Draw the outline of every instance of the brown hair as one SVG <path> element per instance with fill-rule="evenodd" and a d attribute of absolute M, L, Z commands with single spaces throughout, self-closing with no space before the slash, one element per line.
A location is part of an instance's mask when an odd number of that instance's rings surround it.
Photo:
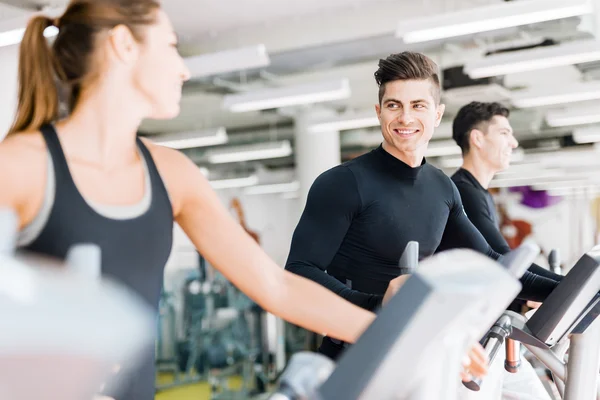
<path fill-rule="evenodd" d="M 474 101 L 460 108 L 453 121 L 453 138 L 462 151 L 464 156 L 470 151 L 470 134 L 472 130 L 477 128 L 482 129 L 482 125 L 489 124 L 495 116 L 509 117 L 510 113 L 509 109 L 503 105 L 497 102 L 482 102 Z"/>
<path fill-rule="evenodd" d="M 441 99 L 440 76 L 438 67 L 436 63 L 424 54 L 406 51 L 401 53 L 392 54 L 385 59 L 379 61 L 379 67 L 374 75 L 379 88 L 379 103 L 381 104 L 385 90 L 386 83 L 397 80 L 425 80 L 429 79 L 434 85 L 433 97 L 438 105 Z"/>
<path fill-rule="evenodd" d="M 36 16 L 30 20 L 20 46 L 19 65 L 19 83 L 17 112 L 9 134 L 27 130 L 36 130 L 58 118 L 59 108 L 59 85 L 64 84 L 69 90 L 69 109 L 73 109 L 77 103 L 82 85 L 94 77 L 93 58 L 97 35 L 120 25 L 128 27 L 138 42 L 143 40 L 141 27 L 155 22 L 155 12 L 160 6 L 159 0 L 72 0 L 63 15 L 55 20 L 45 16 Z M 50 47 L 43 33 L 49 26 L 56 26 L 60 31 Z"/>

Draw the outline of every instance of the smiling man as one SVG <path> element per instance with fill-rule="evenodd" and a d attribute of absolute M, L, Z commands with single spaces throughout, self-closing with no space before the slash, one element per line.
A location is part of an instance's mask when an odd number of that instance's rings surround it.
<path fill-rule="evenodd" d="M 396 289 L 396 279 L 399 274 L 398 262 L 408 241 L 419 241 L 420 258 L 431 256 L 446 239 L 453 248 L 470 248 L 496 259 L 500 258 L 465 215 L 459 193 L 452 180 L 440 170 L 427 163 L 424 156 L 435 128 L 440 124 L 444 111 L 444 105 L 440 103 L 440 80 L 436 63 L 420 53 L 405 52 L 380 60 L 375 78 L 379 88 L 379 100 L 375 107 L 381 126 L 383 142 L 378 148 L 323 173 L 315 181 L 310 189 L 305 209 L 294 233 L 286 269 L 317 282 L 357 305 L 375 311 Z M 556 285 L 555 281 L 528 273 L 522 278 L 523 288 L 520 297 L 538 301 L 545 299 Z M 335 360 L 343 351 L 345 344 L 326 337 L 319 351 Z"/>

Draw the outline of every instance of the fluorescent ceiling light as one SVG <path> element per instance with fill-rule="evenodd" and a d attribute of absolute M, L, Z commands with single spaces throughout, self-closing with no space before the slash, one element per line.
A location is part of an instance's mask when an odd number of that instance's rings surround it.
<path fill-rule="evenodd" d="M 463 159 L 462 155 L 457 157 L 444 157 L 439 160 L 439 163 L 442 168 L 456 168 L 461 167 L 463 163 Z M 524 160 L 524 151 L 520 149 L 514 149 L 511 158 L 511 162 L 518 162 Z M 514 165 L 508 169 L 514 169 L 524 165 Z M 531 164 L 524 164 L 528 166 L 531 166 Z"/>
<path fill-rule="evenodd" d="M 258 178 L 255 174 L 247 177 L 226 179 L 209 181 L 213 189 L 221 189 L 238 188 L 252 186 L 258 184 Z"/>
<path fill-rule="evenodd" d="M 511 162 L 520 162 L 524 160 L 525 154 L 524 150 L 521 148 L 517 148 L 512 151 L 511 158 Z"/>
<path fill-rule="evenodd" d="M 600 193 L 600 188 L 593 186 L 588 186 L 584 187 L 567 187 L 563 188 L 551 189 L 547 190 L 547 193 L 552 196 L 575 196 L 580 197 L 588 195 L 596 195 Z"/>
<path fill-rule="evenodd" d="M 224 144 L 229 140 L 225 128 L 221 127 L 216 129 L 193 132 L 180 132 L 161 135 L 157 135 L 153 140 L 156 144 L 177 149 L 203 147 Z"/>
<path fill-rule="evenodd" d="M 600 142 L 600 125 L 596 125 L 594 126 L 584 127 L 575 129 L 572 134 L 574 142 L 579 144 L 592 143 Z"/>
<path fill-rule="evenodd" d="M 273 142 L 261 143 L 243 146 L 230 147 L 222 150 L 207 151 L 206 154 L 209 162 L 214 164 L 221 163 L 226 163 L 247 161 L 286 157 L 292 155 L 292 150 L 290 141 L 282 141 L 280 142 Z"/>
<path fill-rule="evenodd" d="M 340 79 L 333 81 L 328 81 L 292 86 L 265 89 L 247 92 L 238 94 L 226 95 L 223 101 L 223 108 L 233 112 L 243 112 L 276 108 L 324 102 L 344 99 L 349 97 L 351 93 L 349 79 Z"/>
<path fill-rule="evenodd" d="M 564 176 L 567 172 L 561 168 L 548 168 L 541 164 L 524 164 L 522 165 L 517 165 L 509 167 L 506 171 L 498 172 L 493 179 L 497 181 L 519 179 L 536 179 L 553 177 L 558 176 Z"/>
<path fill-rule="evenodd" d="M 300 187 L 299 182 L 295 181 L 289 183 L 269 184 L 261 185 L 250 187 L 244 190 L 244 194 L 249 195 L 276 194 L 274 193 L 294 193 L 298 191 Z"/>
<path fill-rule="evenodd" d="M 3 32 L 0 32 L 0 47 L 4 47 L 19 44 L 22 40 L 24 36 L 26 28 L 20 28 Z M 47 38 L 51 38 L 57 36 L 59 31 L 57 27 L 52 26 L 47 28 L 44 32 L 44 36 Z"/>
<path fill-rule="evenodd" d="M 186 58 L 185 62 L 191 73 L 194 78 L 202 77 L 255 68 L 265 67 L 270 65 L 270 59 L 266 49 L 265 45 L 261 44 L 260 45 L 252 46 L 212 53 Z"/>
<path fill-rule="evenodd" d="M 593 106 L 579 107 L 560 110 L 550 111 L 545 116 L 547 124 L 551 127 L 559 127 L 589 124 L 600 123 L 600 104 L 596 104 Z"/>
<path fill-rule="evenodd" d="M 486 57 L 466 64 L 463 69 L 470 78 L 475 79 L 508 74 L 582 63 L 600 60 L 600 42 L 595 40 L 585 40 L 551 46 L 542 46 L 531 49 L 497 54 Z"/>
<path fill-rule="evenodd" d="M 542 191 L 554 189 L 563 189 L 580 188 L 590 184 L 591 182 L 586 179 L 579 179 L 575 178 L 571 179 L 553 180 L 552 182 L 546 182 L 532 185 L 532 189 L 538 191 Z"/>
<path fill-rule="evenodd" d="M 575 0 L 571 1 L 557 0 L 519 0 L 521 1 L 509 2 L 488 6 L 480 7 L 415 19 L 406 19 L 398 25 L 396 36 L 402 38 L 405 43 L 415 43 L 448 38 L 513 27 L 589 14 L 593 12 L 593 6 L 589 0 Z"/>
<path fill-rule="evenodd" d="M 439 160 L 440 167 L 443 168 L 457 168 L 462 166 L 463 162 L 463 158 L 461 157 L 444 157 Z"/>
<path fill-rule="evenodd" d="M 500 173 L 491 181 L 489 186 L 490 188 L 503 187 L 526 186 L 535 184 L 539 184 L 546 181 L 564 179 L 565 171 L 557 168 L 553 169 L 541 169 L 533 171 L 530 173 L 522 173 L 517 176 L 512 175 L 500 176 Z"/>
<path fill-rule="evenodd" d="M 312 133 L 321 133 L 337 131 L 357 129 L 380 126 L 379 120 L 373 111 L 369 113 L 366 113 L 357 115 L 341 116 L 337 118 L 333 119 L 316 122 L 309 126 L 308 130 Z"/>
<path fill-rule="evenodd" d="M 23 29 L 18 29 L 0 33 L 0 47 L 10 46 L 18 44 L 22 41 L 25 31 L 24 27 Z"/>
<path fill-rule="evenodd" d="M 497 180 L 506 179 L 523 176 L 523 174 L 527 174 L 531 175 L 546 170 L 544 164 L 533 162 L 535 163 L 519 164 L 514 164 L 509 166 L 509 168 L 496 174 L 495 177 Z"/>
<path fill-rule="evenodd" d="M 434 131 L 433 137 L 436 139 L 447 139 L 452 138 L 452 121 L 444 121 L 440 123 L 440 124 Z"/>
<path fill-rule="evenodd" d="M 511 102 L 515 107 L 522 108 L 536 107 L 594 100 L 600 99 L 600 81 L 584 82 L 574 84 L 564 87 L 549 85 L 542 88 L 535 88 L 515 93 L 511 97 Z"/>
<path fill-rule="evenodd" d="M 443 140 L 441 141 L 430 141 L 426 153 L 426 157 L 435 157 L 462 154 L 460 147 L 452 140 Z"/>
<path fill-rule="evenodd" d="M 288 193 L 283 193 L 281 196 L 281 198 L 287 200 L 296 199 L 300 198 L 300 193 L 298 192 L 290 192 Z"/>

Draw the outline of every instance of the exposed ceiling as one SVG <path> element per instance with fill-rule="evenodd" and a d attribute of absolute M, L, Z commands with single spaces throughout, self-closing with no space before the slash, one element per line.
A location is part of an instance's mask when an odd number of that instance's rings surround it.
<path fill-rule="evenodd" d="M 223 126 L 227 129 L 230 140 L 229 145 L 286 139 L 293 140 L 294 125 L 293 110 L 287 109 L 233 113 L 222 109 L 223 95 L 264 87 L 276 87 L 342 78 L 348 79 L 352 95 L 346 99 L 323 103 L 313 108 L 332 110 L 337 113 L 372 112 L 377 98 L 377 89 L 373 77 L 379 59 L 392 53 L 407 50 L 421 51 L 432 57 L 449 75 L 453 66 L 460 70 L 466 62 L 484 57 L 487 53 L 538 45 L 547 39 L 562 44 L 593 38 L 600 25 L 599 16 L 574 17 L 461 37 L 418 44 L 406 44 L 394 34 L 400 21 L 460 10 L 466 11 L 476 7 L 505 3 L 501 0 L 428 0 L 417 2 L 390 0 L 305 0 L 294 2 L 275 0 L 246 0 L 233 3 L 214 0 L 164 0 L 163 4 L 181 38 L 181 52 L 186 57 L 263 44 L 270 56 L 269 66 L 194 79 L 185 85 L 181 116 L 171 121 L 144 121 L 142 132 L 149 135 L 196 130 Z M 486 80 L 478 85 L 463 82 L 463 77 L 452 75 L 451 88 L 444 92 L 444 101 L 447 105 L 446 128 L 437 132 L 435 139 L 449 138 L 448 123 L 460 106 L 471 100 L 502 101 L 509 105 L 514 94 L 531 88 L 553 86 L 586 81 L 600 80 L 600 62 L 588 62 L 572 66 L 548 68 L 524 73 L 513 73 Z M 576 145 L 570 137 L 574 126 L 549 127 L 544 117 L 548 110 L 565 108 L 560 105 L 513 110 L 511 120 L 519 139 L 528 153 L 550 150 L 555 153 L 559 148 L 569 148 Z M 372 147 L 378 139 L 377 127 L 342 132 L 343 151 L 349 157 Z M 241 164 L 227 164 L 210 167 L 225 174 L 254 168 L 258 165 L 276 168 L 293 168 L 294 162 L 291 156 L 286 158 Z M 17 5 L 27 9 L 43 6 L 66 6 L 66 0 L 46 2 L 39 0 L 0 0 L 1 3 Z M 0 22 L 21 17 L 25 12 L 13 7 L 0 5 Z M 185 151 L 206 167 L 204 154 L 206 147 Z M 600 8 L 600 0 L 591 0 Z"/>
<path fill-rule="evenodd" d="M 191 2 L 186 0 L 170 0 L 162 2 L 164 9 L 168 12 L 179 32 L 185 38 L 197 38 L 207 37 L 212 38 L 233 33 L 247 28 L 254 29 L 258 27 L 269 27 L 277 24 L 277 21 L 286 20 L 297 21 L 312 17 L 317 14 L 334 15 L 342 10 L 359 10 L 368 7 L 374 7 L 389 6 L 397 2 L 386 0 L 305 0 L 294 2 L 289 2 L 273 0 L 246 0 L 233 3 L 214 0 L 197 0 L 193 2 L 194 12 L 190 12 Z"/>

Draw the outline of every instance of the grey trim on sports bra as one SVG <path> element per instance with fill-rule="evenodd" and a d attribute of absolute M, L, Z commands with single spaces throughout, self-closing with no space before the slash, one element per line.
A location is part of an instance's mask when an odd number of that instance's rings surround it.
<path fill-rule="evenodd" d="M 44 197 L 41 209 L 32 221 L 22 229 L 18 236 L 18 247 L 27 246 L 36 240 L 43 230 L 49 218 L 55 199 L 56 181 L 54 167 L 52 157 L 49 151 L 47 153 L 47 175 Z M 145 158 L 138 147 L 138 152 L 143 164 L 145 180 L 145 191 L 144 196 L 141 201 L 136 204 L 124 206 L 106 205 L 96 203 L 84 198 L 87 204 L 97 213 L 107 218 L 118 220 L 122 220 L 135 218 L 147 212 L 152 202 L 152 188 L 149 170 Z"/>

